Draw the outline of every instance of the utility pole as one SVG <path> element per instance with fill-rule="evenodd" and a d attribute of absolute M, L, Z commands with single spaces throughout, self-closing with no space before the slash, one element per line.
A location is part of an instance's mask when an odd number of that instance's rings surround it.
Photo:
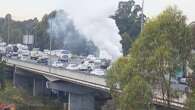
<path fill-rule="evenodd" d="M 13 73 L 13 86 L 16 87 L 16 65 L 14 65 L 14 66 L 13 70 L 14 68 Z"/>
<path fill-rule="evenodd" d="M 49 45 L 50 53 L 49 57 L 50 55 L 49 60 L 49 73 L 51 73 L 51 53 L 52 47 L 51 49 L 52 41 L 52 34 L 53 30 L 52 27 L 53 29 L 52 24 L 52 20 L 50 20 L 50 33 L 51 31 L 49 38 L 49 43 L 50 41 Z"/>
<path fill-rule="evenodd" d="M 68 94 L 68 110 L 72 109 L 71 108 L 70 105 L 71 107 L 71 101 L 70 103 L 71 99 L 70 100 L 71 96 L 70 91 Z"/>
<path fill-rule="evenodd" d="M 143 32 L 144 26 L 144 0 L 142 0 L 142 9 L 141 22 L 141 32 Z"/>

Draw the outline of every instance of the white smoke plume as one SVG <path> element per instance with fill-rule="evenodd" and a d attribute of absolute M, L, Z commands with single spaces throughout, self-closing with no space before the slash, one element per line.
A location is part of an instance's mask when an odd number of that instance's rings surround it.
<path fill-rule="evenodd" d="M 82 32 L 86 35 L 88 39 L 92 40 L 97 47 L 99 48 L 100 52 L 100 57 L 103 58 L 110 58 L 115 59 L 121 56 L 121 46 L 120 42 L 121 38 L 118 34 L 118 30 L 116 26 L 114 21 L 109 18 L 104 18 L 102 19 L 97 19 L 86 25 L 86 27 L 82 29 Z"/>
<path fill-rule="evenodd" d="M 121 38 L 119 34 L 118 33 L 119 31 L 114 21 L 109 16 L 114 14 L 114 13 L 117 9 L 118 4 L 118 0 L 80 0 L 82 1 L 74 0 L 65 0 L 63 5 L 64 7 L 64 11 L 68 13 L 72 19 L 78 31 L 83 34 L 85 38 L 92 41 L 98 48 L 100 52 L 100 57 L 103 58 L 110 58 L 115 60 L 116 59 L 122 55 L 121 50 L 122 52 L 122 48 L 120 42 Z M 96 5 L 96 4 L 105 3 L 100 5 Z"/>
<path fill-rule="evenodd" d="M 95 46 L 93 42 L 87 39 L 86 38 L 84 35 L 77 30 L 71 18 L 62 10 L 52 12 L 49 16 L 50 16 L 48 21 L 49 25 L 48 33 L 52 36 L 52 45 L 53 43 L 52 47 L 55 49 L 65 49 L 70 50 L 73 54 L 84 55 L 92 54 L 97 56 L 98 52 L 99 52 L 97 47 Z"/>

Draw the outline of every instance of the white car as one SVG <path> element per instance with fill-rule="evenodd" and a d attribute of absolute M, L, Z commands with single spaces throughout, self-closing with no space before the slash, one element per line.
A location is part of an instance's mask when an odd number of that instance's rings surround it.
<path fill-rule="evenodd" d="M 84 61 L 84 63 L 80 65 L 82 69 L 83 68 L 90 69 L 94 69 L 95 67 L 95 65 L 93 61 L 89 61 L 88 60 Z"/>
<path fill-rule="evenodd" d="M 96 75 L 101 76 L 105 75 L 105 71 L 101 69 L 96 69 L 91 72 L 89 73 Z"/>
<path fill-rule="evenodd" d="M 70 51 L 66 50 L 53 50 L 52 53 L 52 55 L 55 55 L 61 58 L 65 55 L 69 56 L 68 57 L 68 58 L 72 57 L 72 53 L 71 55 Z"/>
<path fill-rule="evenodd" d="M 49 55 L 50 54 L 50 50 L 44 49 L 43 53 L 44 51 L 44 54 Z"/>
<path fill-rule="evenodd" d="M 30 55 L 30 51 L 28 50 L 22 50 L 21 53 L 23 56 L 29 56 Z"/>
<path fill-rule="evenodd" d="M 25 61 L 29 60 L 28 59 L 28 57 L 22 56 L 21 55 L 20 60 Z"/>
<path fill-rule="evenodd" d="M 182 84 L 187 84 L 187 78 L 182 78 L 178 81 Z"/>
<path fill-rule="evenodd" d="M 52 65 L 54 67 L 64 67 L 64 64 L 62 62 L 56 61 L 57 62 L 53 62 Z"/>
<path fill-rule="evenodd" d="M 87 58 L 89 60 L 96 60 L 96 57 L 93 55 L 88 55 Z"/>
<path fill-rule="evenodd" d="M 68 70 L 78 70 L 79 68 L 77 64 L 70 64 L 65 68 Z"/>
<path fill-rule="evenodd" d="M 95 61 L 94 59 L 94 63 L 99 64 L 101 63 L 101 60 L 100 59 L 96 59 Z"/>

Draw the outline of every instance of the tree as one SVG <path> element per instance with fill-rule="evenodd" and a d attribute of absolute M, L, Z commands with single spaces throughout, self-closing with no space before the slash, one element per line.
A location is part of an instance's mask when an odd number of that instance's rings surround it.
<path fill-rule="evenodd" d="M 130 51 L 134 54 L 133 55 L 138 62 L 142 74 L 143 74 L 151 80 L 153 87 L 158 87 L 157 90 L 160 87 L 164 99 L 166 99 L 168 103 L 168 105 L 170 104 L 170 100 L 172 96 L 173 91 L 171 87 L 171 80 L 172 78 L 176 78 L 176 76 L 175 72 L 177 68 L 182 68 L 185 74 L 185 72 L 188 59 L 189 61 L 191 50 L 192 41 L 191 43 L 192 36 L 191 35 L 190 29 L 186 23 L 186 18 L 182 13 L 182 12 L 175 7 L 169 7 L 158 16 L 158 17 L 151 20 L 145 24 L 145 28 L 143 32 L 139 38 L 135 43 L 133 49 Z"/>
<path fill-rule="evenodd" d="M 188 82 L 189 86 L 191 89 L 191 91 L 188 95 L 187 104 L 187 108 L 188 106 L 189 110 L 194 110 L 195 108 L 195 103 L 194 105 L 195 101 L 195 84 L 194 86 L 195 78 L 195 72 L 194 74 L 195 68 L 195 55 L 193 54 L 191 59 L 189 63 L 189 67 L 193 70 L 193 72 L 191 76 L 191 78 Z"/>
<path fill-rule="evenodd" d="M 11 83 L 7 81 L 5 84 L 5 88 L 2 90 L 0 90 L 0 103 L 11 103 L 20 104 L 25 103 L 23 95 L 24 95 L 24 94 L 20 92 L 23 92 L 18 89 L 13 87 Z"/>
<path fill-rule="evenodd" d="M 189 86 L 191 89 L 191 91 L 188 95 L 187 104 L 187 108 L 188 106 L 189 110 L 194 110 L 195 108 L 195 84 L 194 86 L 195 82 L 195 54 L 193 53 L 192 52 L 191 58 L 189 62 L 189 68 L 193 70 L 192 74 L 190 76 L 190 80 L 188 82 Z M 191 26 L 190 24 L 192 30 L 193 36 L 193 43 L 195 39 L 194 40 L 195 35 L 194 37 L 195 33 L 194 34 L 195 30 L 195 26 L 193 22 Z M 193 44 L 193 48 L 194 50 L 194 46 Z"/>
<path fill-rule="evenodd" d="M 189 26 L 186 23 L 186 17 L 182 13 L 182 12 L 175 7 L 169 7 L 158 16 L 146 22 L 144 30 L 133 44 L 131 51 L 128 56 L 117 61 L 108 72 L 107 80 L 107 84 L 111 87 L 111 91 L 112 95 L 121 109 L 127 109 L 129 108 L 135 110 L 139 110 L 142 108 L 150 107 L 149 105 L 151 102 L 151 97 L 156 97 L 155 92 L 162 94 L 162 98 L 168 102 L 168 106 L 170 106 L 170 99 L 175 95 L 175 91 L 171 87 L 171 79 L 176 77 L 175 72 L 177 68 L 181 68 L 186 67 L 188 61 L 189 61 L 191 50 L 191 44 L 192 46 L 191 38 L 192 38 Z M 119 93 L 114 91 L 118 89 L 122 91 Z M 139 102 L 138 103 L 134 100 L 134 103 L 132 100 L 136 98 Z M 146 91 L 143 94 L 142 91 Z M 146 96 L 141 98 L 140 96 Z M 138 98 L 143 99 L 142 101 Z M 156 96 L 161 96 L 160 94 Z"/>
<path fill-rule="evenodd" d="M 48 15 L 45 15 L 42 19 L 42 20 L 43 21 L 39 22 L 38 23 L 33 29 L 33 33 L 35 37 L 35 45 L 34 43 L 35 47 L 42 49 L 40 50 L 47 49 L 49 48 L 49 36 L 47 32 L 47 30 L 49 26 L 48 25 L 48 21 L 47 23 L 48 19 Z"/>
<path fill-rule="evenodd" d="M 188 109 L 190 110 L 194 110 L 195 108 L 195 84 L 194 86 L 195 82 L 195 72 L 194 74 L 195 68 L 195 55 L 192 55 L 192 57 L 189 63 L 190 63 L 189 66 L 193 71 L 193 72 L 189 81 L 188 82 L 189 86 L 191 90 L 192 91 L 188 94 L 188 98 L 186 102 L 187 104 Z"/>
<path fill-rule="evenodd" d="M 140 34 L 141 28 L 141 22 L 142 12 L 141 14 L 142 9 L 140 5 L 135 4 L 135 2 L 134 0 L 130 0 L 126 2 L 123 2 L 125 1 L 119 3 L 118 9 L 115 14 L 116 15 L 110 16 L 115 20 L 117 27 L 118 25 L 119 30 L 119 34 L 120 34 L 122 38 L 121 42 L 123 50 L 123 54 L 125 55 L 129 54 L 128 53 L 130 47 L 131 49 L 132 41 L 136 39 L 136 37 Z M 146 17 L 144 14 L 144 21 Z"/>
<path fill-rule="evenodd" d="M 122 37 L 121 44 L 124 44 L 122 45 L 123 49 L 123 54 L 126 55 L 128 54 L 130 50 L 129 50 L 131 47 L 132 46 L 128 44 L 132 44 L 134 40 L 134 39 L 130 37 L 128 33 L 124 32 L 126 33 L 124 33 L 120 36 Z"/>
<path fill-rule="evenodd" d="M 152 98 L 152 94 L 150 86 L 147 81 L 144 80 L 142 76 L 138 75 L 133 76 L 132 78 L 123 89 L 122 95 L 120 96 L 120 100 L 122 100 L 122 102 L 127 102 L 125 103 L 120 103 L 120 105 L 122 109 L 123 110 L 138 110 L 147 109 L 145 110 L 151 109 L 151 106 L 150 106 Z"/>
<path fill-rule="evenodd" d="M 195 87 L 194 89 L 193 87 L 192 92 L 189 96 L 187 102 L 188 107 L 189 109 L 187 110 L 194 110 L 195 108 Z"/>
<path fill-rule="evenodd" d="M 0 61 L 0 89 L 4 89 L 5 87 L 5 61 Z"/>
<path fill-rule="evenodd" d="M 90 54 L 97 55 L 99 50 L 92 41 L 89 40 L 82 34 L 77 30 L 72 20 L 69 19 L 67 14 L 62 10 L 58 10 L 60 11 L 53 11 L 49 14 L 45 14 L 43 17 L 40 21 L 36 18 L 22 21 L 16 21 L 11 18 L 11 14 L 7 14 L 4 18 L 0 18 L 0 41 L 8 42 L 8 29 L 9 31 L 9 42 L 10 44 L 23 43 L 23 35 L 30 34 L 30 35 L 34 35 L 34 43 L 33 47 L 36 48 L 40 48 L 40 50 L 49 49 L 49 44 L 50 36 L 52 37 L 51 39 L 52 49 L 65 49 L 70 51 L 74 54 L 82 55 L 86 55 Z M 52 28 L 53 32 L 54 33 L 50 34 L 50 29 L 49 25 L 53 19 L 52 24 Z"/>
<path fill-rule="evenodd" d="M 193 39 L 192 39 L 194 43 L 195 41 L 195 22 L 192 22 L 190 25 L 192 33 Z M 193 44 L 193 49 L 195 49 L 195 44 Z"/>
<path fill-rule="evenodd" d="M 28 34 L 32 34 L 32 30 L 37 23 L 39 21 L 35 18 L 36 19 L 31 19 L 23 21 L 16 21 L 12 19 L 12 15 L 10 14 L 8 14 L 4 17 L 6 18 L 0 18 L 0 36 L 2 40 L 2 41 L 7 42 L 8 42 L 8 31 L 9 33 L 9 43 L 22 43 L 23 39 L 23 35 Z"/>
<path fill-rule="evenodd" d="M 115 101 L 116 107 L 121 110 L 138 110 L 147 109 L 147 110 L 151 108 L 150 104 L 152 100 L 152 96 L 151 87 L 147 81 L 146 81 L 142 75 L 137 73 L 136 65 L 134 59 L 132 58 L 122 57 L 124 58 L 120 58 L 116 63 L 112 65 L 112 68 L 108 71 L 107 78 L 107 83 L 110 88 L 111 88 L 111 92 L 112 96 Z"/>

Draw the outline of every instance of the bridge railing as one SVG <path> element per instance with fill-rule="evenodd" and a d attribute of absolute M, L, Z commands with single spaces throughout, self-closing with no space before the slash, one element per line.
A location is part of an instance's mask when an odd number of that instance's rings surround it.
<path fill-rule="evenodd" d="M 168 107 L 168 101 L 170 105 L 169 106 L 172 108 L 182 110 L 186 108 L 186 104 L 185 103 L 173 100 L 170 100 L 164 99 L 160 97 L 154 97 L 153 99 L 153 103 L 158 105 L 167 106 Z"/>

